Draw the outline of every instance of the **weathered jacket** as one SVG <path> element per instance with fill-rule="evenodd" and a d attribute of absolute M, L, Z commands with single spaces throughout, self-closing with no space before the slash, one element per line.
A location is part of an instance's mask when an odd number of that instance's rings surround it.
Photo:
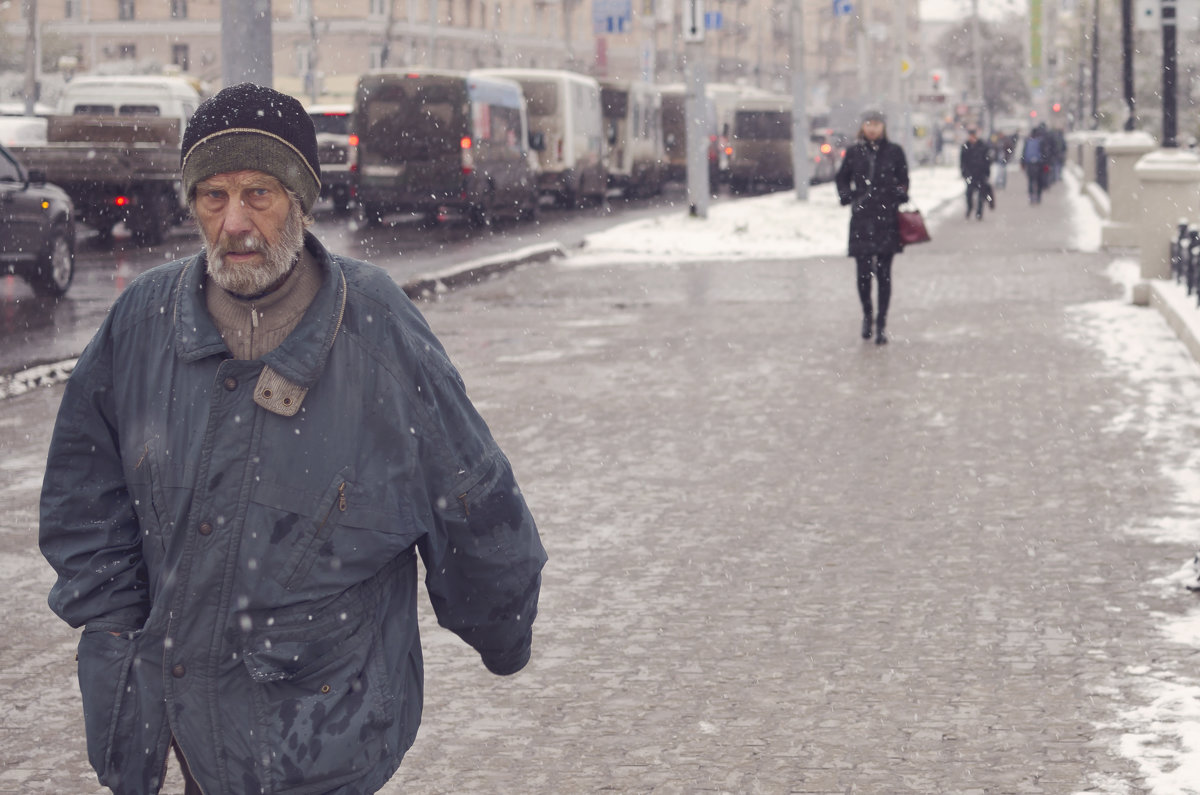
<path fill-rule="evenodd" d="M 843 205 L 852 204 L 848 250 L 850 256 L 894 253 L 902 250 L 896 215 L 898 206 L 908 201 L 909 180 L 905 155 L 901 147 L 882 138 L 876 146 L 861 140 L 848 148 L 835 179 L 840 200 Z"/>
<path fill-rule="evenodd" d="M 41 505 L 40 547 L 58 574 L 49 605 L 72 626 L 86 625 L 77 654 L 90 760 L 103 783 L 118 793 L 157 793 L 173 735 L 205 793 L 369 793 L 391 777 L 416 735 L 422 706 L 422 661 L 416 617 L 418 549 L 438 621 L 472 645 L 495 674 L 515 673 L 528 661 L 545 552 L 507 460 L 468 399 L 458 374 L 418 311 L 384 272 L 365 263 L 331 255 L 310 235 L 305 242 L 322 267 L 323 285 L 297 330 L 261 361 L 232 360 L 204 306 L 204 255 L 159 266 L 138 278 L 117 301 L 69 379 L 50 447 Z M 282 378 L 294 388 L 271 389 Z"/>

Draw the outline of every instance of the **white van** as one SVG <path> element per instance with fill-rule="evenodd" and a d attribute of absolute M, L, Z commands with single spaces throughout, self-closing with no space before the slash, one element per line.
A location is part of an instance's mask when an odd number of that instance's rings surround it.
<path fill-rule="evenodd" d="M 613 78 L 600 78 L 601 98 L 607 148 L 607 160 L 608 184 L 621 190 L 625 196 L 653 195 L 660 193 L 665 180 L 666 162 L 662 124 L 662 96 L 654 86 L 642 81 L 625 81 Z"/>
<path fill-rule="evenodd" d="M 185 78 L 161 76 L 80 76 L 67 83 L 59 100 L 58 114 L 78 116 L 152 116 L 179 120 L 181 133 L 202 99 L 194 84 Z"/>
<path fill-rule="evenodd" d="M 527 103 L 530 133 L 541 137 L 542 146 L 538 154 L 538 186 L 543 194 L 550 195 L 569 206 L 576 206 L 585 198 L 603 201 L 607 186 L 600 84 L 591 77 L 568 71 L 532 69 L 483 69 L 476 73 L 508 78 L 520 84 Z"/>

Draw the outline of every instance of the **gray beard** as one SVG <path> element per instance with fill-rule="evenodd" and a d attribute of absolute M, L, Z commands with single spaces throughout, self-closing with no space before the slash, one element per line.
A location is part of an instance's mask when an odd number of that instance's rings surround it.
<path fill-rule="evenodd" d="M 252 233 L 235 237 L 222 234 L 215 244 L 211 242 L 203 235 L 208 265 L 208 275 L 216 285 L 237 296 L 248 297 L 260 295 L 281 281 L 294 265 L 303 246 L 304 223 L 302 211 L 298 205 L 293 204 L 286 220 L 279 240 L 273 244 L 266 243 L 259 235 Z M 260 265 L 228 264 L 223 257 L 231 251 L 238 252 L 254 251 L 264 255 L 264 262 Z"/>

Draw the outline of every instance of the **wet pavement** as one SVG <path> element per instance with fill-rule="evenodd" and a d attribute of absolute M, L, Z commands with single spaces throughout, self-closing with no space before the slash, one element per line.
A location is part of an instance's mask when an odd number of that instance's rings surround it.
<path fill-rule="evenodd" d="M 1151 410 L 1144 385 L 1106 361 L 1079 317 L 1081 304 L 1120 300 L 1121 292 L 1105 275 L 1109 255 L 1063 250 L 1068 205 L 1063 185 L 1029 208 L 1014 181 L 982 224 L 952 216 L 933 240 L 896 258 L 889 346 L 863 342 L 849 258 L 640 267 L 530 266 L 423 306 L 516 469 L 550 554 L 530 666 L 512 678 L 495 678 L 425 610 L 426 716 L 416 744 L 384 793 L 1045 793 L 1146 791 L 1137 765 L 1117 753 L 1116 714 L 1138 698 L 1130 672 L 1146 665 L 1184 670 L 1195 653 L 1163 638 L 1152 617 L 1184 613 L 1194 599 L 1150 584 L 1176 569 L 1194 550 L 1132 531 L 1174 503 L 1177 485 L 1157 476 L 1156 461 L 1176 453 L 1171 440 L 1145 434 L 1137 420 Z M 34 547 L 40 466 L 60 388 L 20 395 L 1 406 L 0 561 L 6 645 L 0 651 L 0 793 L 97 792 L 83 748 L 73 660 L 75 635 L 44 608 L 51 576 Z"/>

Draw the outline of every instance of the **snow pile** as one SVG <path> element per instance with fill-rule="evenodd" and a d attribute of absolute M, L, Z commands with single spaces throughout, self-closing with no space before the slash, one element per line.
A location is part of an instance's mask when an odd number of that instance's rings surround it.
<path fill-rule="evenodd" d="M 634 263 L 663 263 L 733 259 L 791 259 L 826 256 L 846 257 L 850 209 L 840 205 L 833 183 L 809 187 L 807 201 L 796 200 L 794 190 L 711 204 L 707 219 L 694 218 L 683 212 L 630 222 L 586 237 L 583 250 L 573 254 L 564 265 L 580 267 Z M 931 228 L 941 219 L 938 210 L 950 201 L 961 201 L 966 188 L 956 165 L 915 169 L 910 176 L 910 198 L 923 211 Z"/>

